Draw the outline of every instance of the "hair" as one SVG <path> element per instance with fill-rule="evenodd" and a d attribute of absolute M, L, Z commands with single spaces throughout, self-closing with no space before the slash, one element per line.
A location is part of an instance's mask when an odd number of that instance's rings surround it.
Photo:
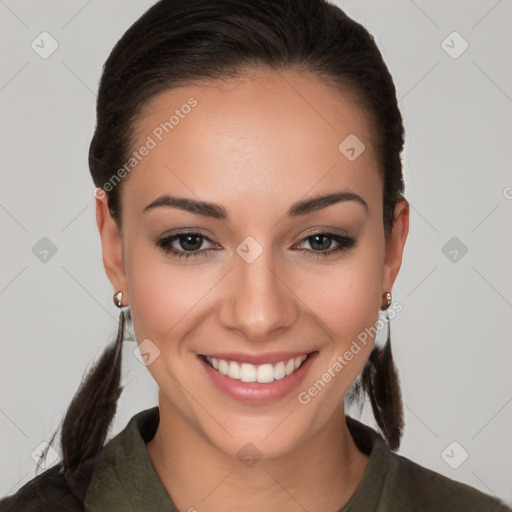
<path fill-rule="evenodd" d="M 401 158 L 404 141 L 404 129 L 392 78 L 371 34 L 337 7 L 323 0 L 160 0 L 145 12 L 124 34 L 114 47 L 104 65 L 97 98 L 97 121 L 89 152 L 89 167 L 95 186 L 103 188 L 128 159 L 133 150 L 135 126 L 142 109 L 157 93 L 179 86 L 232 77 L 259 69 L 274 71 L 289 70 L 312 74 L 319 79 L 339 86 L 341 91 L 355 93 L 360 108 L 368 115 L 374 138 L 372 142 L 383 184 L 383 224 L 386 237 L 392 231 L 395 205 L 405 197 Z M 115 414 L 117 401 L 122 389 L 120 385 L 121 349 L 126 318 L 121 311 L 117 341 L 109 346 L 87 375 L 71 402 L 62 423 L 61 446 L 64 470 L 74 471 L 87 459 L 100 452 Z M 362 372 L 350 390 L 350 401 L 360 397 L 361 390 L 368 394 L 375 418 L 389 448 L 395 450 L 399 447 L 403 426 L 403 411 L 399 382 L 389 338 L 383 348 L 374 348 Z M 108 192 L 108 207 L 113 220 L 121 227 L 121 181 Z"/>

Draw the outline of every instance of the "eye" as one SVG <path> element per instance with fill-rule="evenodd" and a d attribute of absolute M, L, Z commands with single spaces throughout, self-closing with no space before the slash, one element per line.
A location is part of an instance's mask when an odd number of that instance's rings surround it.
<path fill-rule="evenodd" d="M 165 253 L 180 258 L 196 257 L 200 255 L 206 256 L 211 251 L 217 249 L 201 249 L 202 245 L 205 240 L 213 243 L 211 239 L 200 233 L 190 232 L 183 232 L 167 237 L 160 238 L 156 240 L 156 246 L 161 248 Z M 173 245 L 176 241 L 183 250 L 178 249 Z"/>
<path fill-rule="evenodd" d="M 301 242 L 307 241 L 314 251 L 309 250 L 299 249 L 299 251 L 309 253 L 307 257 L 319 257 L 321 256 L 326 257 L 346 250 L 355 246 L 356 239 L 348 236 L 325 232 L 318 232 L 304 238 Z M 338 244 L 336 248 L 332 249 L 330 248 L 333 240 Z"/>

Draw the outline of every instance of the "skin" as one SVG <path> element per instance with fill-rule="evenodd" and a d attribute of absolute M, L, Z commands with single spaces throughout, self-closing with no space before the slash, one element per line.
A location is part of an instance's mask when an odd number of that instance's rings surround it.
<path fill-rule="evenodd" d="M 409 207 L 405 199 L 395 207 L 395 223 L 389 237 L 385 237 L 382 212 L 383 187 L 372 145 L 370 121 L 348 90 L 338 90 L 313 76 L 291 70 L 278 72 L 259 70 L 240 77 L 171 89 L 158 94 L 146 106 L 136 125 L 136 147 L 192 95 L 199 103 L 131 172 L 122 185 L 122 230 L 116 224 L 108 211 L 106 198 L 96 200 L 97 223 L 101 238 L 104 267 L 115 291 L 123 290 L 123 304 L 131 307 L 134 331 L 138 341 L 149 339 L 161 352 L 147 368 L 159 386 L 160 423 L 154 438 L 147 445 L 148 454 L 162 482 L 179 510 L 208 512 L 253 511 L 337 511 L 351 498 L 363 476 L 370 458 L 357 448 L 345 423 L 343 396 L 365 365 L 373 346 L 374 338 L 306 405 L 299 403 L 297 393 L 306 390 L 348 349 L 360 332 L 376 324 L 384 292 L 391 291 L 400 267 L 409 224 Z M 196 354 L 233 351 L 253 354 L 293 350 L 319 351 L 303 383 L 286 397 L 267 404 L 249 404 L 232 399 L 212 385 Z M 142 213 L 145 206 L 164 193 L 217 203 L 227 209 L 229 220 L 216 220 L 174 208 L 158 208 Z M 180 259 L 167 254 L 153 240 L 190 228 L 205 235 L 199 250 L 221 247 L 202 256 Z M 368 210 L 356 201 L 340 202 L 300 217 L 286 217 L 285 212 L 297 200 L 347 189 L 365 199 Z M 335 239 L 322 248 L 305 238 L 318 231 L 356 237 L 355 246 L 329 256 L 315 258 L 316 253 L 339 247 Z M 355 161 L 349 161 L 337 147 L 350 134 L 355 134 L 367 147 Z M 249 265 L 235 250 L 248 235 L 261 245 L 263 253 Z M 253 467 L 245 467 L 236 454 L 248 441 L 255 445 L 263 457 Z M 176 241 L 171 246 L 184 252 L 187 247 Z"/>

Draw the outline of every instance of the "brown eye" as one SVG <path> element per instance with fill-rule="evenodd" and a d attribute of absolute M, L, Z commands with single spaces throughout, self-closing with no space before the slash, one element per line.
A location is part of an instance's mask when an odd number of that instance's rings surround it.
<path fill-rule="evenodd" d="M 312 249 L 313 250 L 305 250 L 309 253 L 314 253 L 309 255 L 313 257 L 322 256 L 327 256 L 346 250 L 355 246 L 356 240 L 355 238 L 337 234 L 324 232 L 318 232 L 320 233 L 315 233 L 304 238 L 301 242 L 307 241 Z M 336 248 L 331 249 L 333 241 L 338 244 Z M 306 251 L 303 249 L 298 249 L 302 252 Z"/>
<path fill-rule="evenodd" d="M 191 256 L 195 257 L 201 255 L 206 256 L 212 249 L 201 249 L 205 240 L 214 243 L 207 237 L 199 233 L 195 233 L 183 232 L 167 237 L 161 238 L 156 241 L 156 246 L 162 249 L 167 254 L 181 258 L 188 258 Z M 174 242 L 178 242 L 178 247 L 173 246 Z"/>

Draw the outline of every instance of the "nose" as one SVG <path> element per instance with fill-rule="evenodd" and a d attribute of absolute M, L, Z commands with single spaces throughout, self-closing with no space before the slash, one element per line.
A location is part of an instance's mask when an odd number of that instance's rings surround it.
<path fill-rule="evenodd" d="M 220 321 L 224 327 L 241 331 L 249 341 L 263 341 L 280 334 L 276 333 L 289 327 L 295 323 L 298 313 L 297 298 L 287 284 L 285 276 L 277 269 L 272 259 L 271 251 L 264 251 L 255 261 L 248 263 L 242 259 L 236 262 L 235 267 L 229 274 L 228 280 L 225 284 L 227 289 L 225 298 L 220 309 Z"/>

